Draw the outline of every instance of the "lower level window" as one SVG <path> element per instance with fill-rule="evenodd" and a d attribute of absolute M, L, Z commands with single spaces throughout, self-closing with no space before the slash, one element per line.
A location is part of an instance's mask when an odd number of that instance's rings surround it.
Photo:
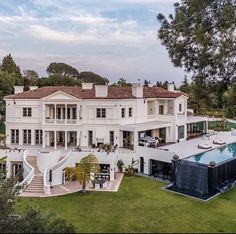
<path fill-rule="evenodd" d="M 31 130 L 23 130 L 23 143 L 26 144 L 31 144 Z"/>
<path fill-rule="evenodd" d="M 35 133 L 35 144 L 42 144 L 42 130 L 36 130 Z"/>
<path fill-rule="evenodd" d="M 17 129 L 12 129 L 11 132 L 11 143 L 14 144 L 19 144 L 19 130 Z"/>

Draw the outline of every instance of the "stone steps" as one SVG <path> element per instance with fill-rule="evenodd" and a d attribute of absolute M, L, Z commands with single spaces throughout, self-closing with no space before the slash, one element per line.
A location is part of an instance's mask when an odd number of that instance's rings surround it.
<path fill-rule="evenodd" d="M 35 170 L 35 175 L 33 179 L 30 183 L 25 189 L 24 192 L 31 193 L 44 193 L 44 186 L 43 175 L 39 170 L 37 166 L 36 156 L 29 156 L 27 157 L 27 161 Z"/>

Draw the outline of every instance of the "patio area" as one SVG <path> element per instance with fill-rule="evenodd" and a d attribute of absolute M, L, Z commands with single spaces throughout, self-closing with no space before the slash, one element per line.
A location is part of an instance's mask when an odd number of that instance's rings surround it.
<path fill-rule="evenodd" d="M 235 135 L 231 135 L 231 132 L 217 132 L 217 135 L 213 135 L 207 138 L 203 136 L 204 137 L 201 137 L 173 144 L 166 146 L 158 148 L 161 149 L 166 150 L 172 152 L 173 152 L 178 155 L 180 159 L 203 152 L 210 150 L 215 148 L 222 147 L 222 145 L 212 143 L 216 139 L 220 139 L 224 141 L 228 144 L 236 142 L 236 137 Z M 202 149 L 198 148 L 198 144 L 206 143 L 212 146 L 211 148 L 207 149 Z"/>
<path fill-rule="evenodd" d="M 24 197 L 49 197 L 66 195 L 80 191 L 82 188 L 82 187 L 78 181 L 71 181 L 73 182 L 68 182 L 64 184 L 60 185 L 53 186 L 53 188 L 51 188 L 51 194 L 49 195 L 42 193 L 22 192 L 19 196 Z M 88 182 L 87 185 L 86 190 L 88 191 L 107 192 L 116 192 L 118 191 L 122 180 L 124 175 L 123 173 L 116 173 L 116 179 L 113 181 L 109 181 L 108 184 L 107 188 L 102 188 L 96 189 L 92 188 L 90 184 Z"/>

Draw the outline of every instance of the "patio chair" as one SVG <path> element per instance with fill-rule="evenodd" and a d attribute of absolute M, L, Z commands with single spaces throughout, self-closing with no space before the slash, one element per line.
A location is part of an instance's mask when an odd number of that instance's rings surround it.
<path fill-rule="evenodd" d="M 206 142 L 204 143 L 199 143 L 198 146 L 199 149 L 208 149 L 212 148 L 212 145 Z"/>
<path fill-rule="evenodd" d="M 109 182 L 105 181 L 102 186 L 103 188 L 107 188 L 108 187 L 108 183 Z"/>
<path fill-rule="evenodd" d="M 99 183 L 95 183 L 95 185 L 94 189 L 100 189 L 100 184 Z"/>
<path fill-rule="evenodd" d="M 213 144 L 216 144 L 221 145 L 226 144 L 226 141 L 221 139 L 214 139 L 213 142 Z"/>

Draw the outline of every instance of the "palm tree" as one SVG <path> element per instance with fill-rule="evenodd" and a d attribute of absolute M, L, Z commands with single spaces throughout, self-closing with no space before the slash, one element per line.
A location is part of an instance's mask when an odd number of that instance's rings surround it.
<path fill-rule="evenodd" d="M 91 176 L 93 176 L 99 173 L 100 172 L 100 168 L 98 160 L 96 156 L 91 153 L 89 155 L 81 159 L 80 163 L 79 163 L 78 167 L 72 168 L 65 168 L 65 172 L 68 180 L 70 181 L 74 178 L 79 181 L 82 186 L 82 191 L 81 191 L 84 195 L 86 192 L 86 183 L 91 180 Z"/>

